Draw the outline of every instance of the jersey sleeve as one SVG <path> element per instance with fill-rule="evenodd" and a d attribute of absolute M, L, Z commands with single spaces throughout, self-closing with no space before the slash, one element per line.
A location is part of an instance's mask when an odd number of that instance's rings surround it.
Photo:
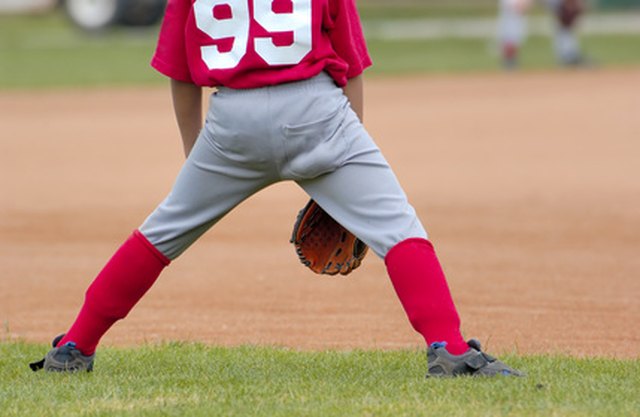
<path fill-rule="evenodd" d="M 333 48 L 339 57 L 347 63 L 348 67 L 347 74 L 347 78 L 352 78 L 359 75 L 368 67 L 372 65 L 372 61 L 369 55 L 360 19 L 355 2 L 355 0 L 335 0 L 331 3 L 334 17 L 332 26 L 328 32 Z"/>
<path fill-rule="evenodd" d="M 151 62 L 151 66 L 161 73 L 175 80 L 186 82 L 193 82 L 189 68 L 185 40 L 185 32 L 186 22 L 189 16 L 191 5 L 191 0 L 169 0 L 167 6 L 158 39 L 156 50 Z"/>

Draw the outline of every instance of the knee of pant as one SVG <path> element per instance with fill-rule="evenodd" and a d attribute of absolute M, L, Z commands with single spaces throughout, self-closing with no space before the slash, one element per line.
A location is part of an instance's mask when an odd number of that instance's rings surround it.
<path fill-rule="evenodd" d="M 411 246 L 412 244 L 421 246 L 424 245 L 432 250 L 433 250 L 433 246 L 427 238 L 426 233 L 424 235 L 405 238 L 399 239 L 394 240 L 394 243 L 384 248 L 384 252 L 382 254 L 382 259 L 384 259 L 386 263 L 393 262 L 393 258 L 394 259 L 399 257 L 404 259 L 407 255 L 403 249 L 403 248 Z"/>

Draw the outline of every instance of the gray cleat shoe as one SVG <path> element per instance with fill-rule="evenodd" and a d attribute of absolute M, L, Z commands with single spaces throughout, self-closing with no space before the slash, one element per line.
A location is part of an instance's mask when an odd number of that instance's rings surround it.
<path fill-rule="evenodd" d="M 452 377 L 465 375 L 478 376 L 495 376 L 500 375 L 521 377 L 525 376 L 525 374 L 508 366 L 495 358 L 481 351 L 481 346 L 479 340 L 472 339 L 467 342 L 469 349 L 464 354 L 458 355 L 452 355 L 446 349 L 446 343 L 432 343 L 427 350 L 428 364 L 428 370 L 427 377 Z"/>
<path fill-rule="evenodd" d="M 91 372 L 93 369 L 95 354 L 89 356 L 83 355 L 81 351 L 77 349 L 75 342 L 67 342 L 64 346 L 55 347 L 64 335 L 60 335 L 54 339 L 52 344 L 53 348 L 48 352 L 44 358 L 40 361 L 29 364 L 30 368 L 34 371 L 42 369 L 49 372 L 79 372 L 84 371 Z"/>

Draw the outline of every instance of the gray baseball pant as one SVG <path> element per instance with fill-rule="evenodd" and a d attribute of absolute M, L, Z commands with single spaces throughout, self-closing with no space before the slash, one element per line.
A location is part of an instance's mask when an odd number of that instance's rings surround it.
<path fill-rule="evenodd" d="M 332 217 L 367 244 L 382 259 L 392 247 L 403 240 L 414 237 L 428 238 L 426 233 L 389 165 L 351 108 L 347 98 L 328 75 L 322 74 L 307 80 L 256 89 L 239 90 L 220 88 L 212 96 L 205 124 L 170 193 L 140 227 L 140 231 L 161 252 L 170 259 L 175 259 L 204 233 L 241 202 L 260 190 L 277 182 L 287 180 L 295 181 Z"/>

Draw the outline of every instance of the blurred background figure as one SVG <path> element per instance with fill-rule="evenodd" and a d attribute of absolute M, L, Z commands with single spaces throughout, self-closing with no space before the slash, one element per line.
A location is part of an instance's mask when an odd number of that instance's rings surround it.
<path fill-rule="evenodd" d="M 498 39 L 502 64 L 505 69 L 513 69 L 517 67 L 519 50 L 526 39 L 527 33 L 527 28 L 526 13 L 531 5 L 531 0 L 499 0 L 498 19 Z"/>
<path fill-rule="evenodd" d="M 557 61 L 559 64 L 567 66 L 578 66 L 587 64 L 588 62 L 581 50 L 577 30 L 579 20 L 584 13 L 586 5 L 584 0 L 546 0 L 551 13 L 554 19 L 553 45 Z"/>

